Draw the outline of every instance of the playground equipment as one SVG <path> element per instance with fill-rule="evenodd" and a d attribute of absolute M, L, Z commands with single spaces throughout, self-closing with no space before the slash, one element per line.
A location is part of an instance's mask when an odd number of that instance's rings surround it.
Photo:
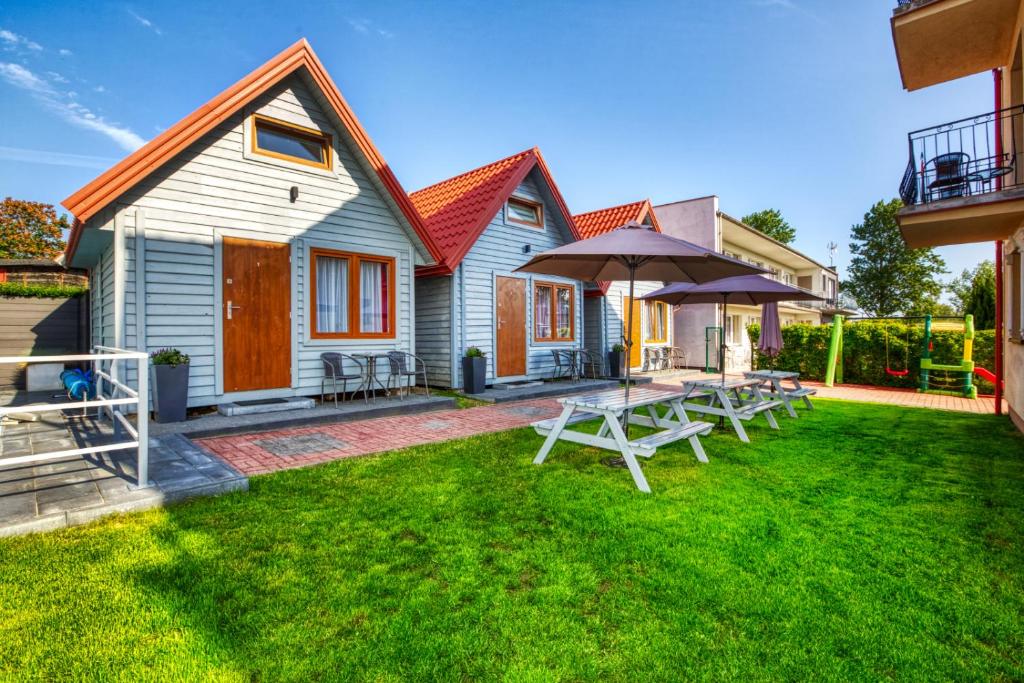
<path fill-rule="evenodd" d="M 935 363 L 931 356 L 933 349 L 932 333 L 934 320 L 962 320 L 959 318 L 938 318 L 928 315 L 921 317 L 898 317 L 854 318 L 849 321 L 884 320 L 898 320 L 905 321 L 924 320 L 918 392 L 977 398 L 977 390 L 973 382 L 973 375 L 977 374 L 984 379 L 995 380 L 994 375 L 986 370 L 976 368 L 972 359 L 974 334 L 973 315 L 967 315 L 962 319 L 964 336 L 962 359 L 958 365 Z M 833 323 L 825 376 L 825 385 L 830 387 L 842 382 L 843 317 L 836 315 Z M 909 376 L 909 331 L 907 337 L 904 367 L 900 370 L 890 367 L 888 326 L 885 330 L 886 358 L 885 373 L 895 377 Z"/>

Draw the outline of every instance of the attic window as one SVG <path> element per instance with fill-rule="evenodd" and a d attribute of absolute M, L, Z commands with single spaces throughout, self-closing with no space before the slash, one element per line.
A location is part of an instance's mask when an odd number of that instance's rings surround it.
<path fill-rule="evenodd" d="M 253 115 L 252 152 L 259 154 L 328 170 L 331 168 L 331 137 L 320 131 L 257 115 Z"/>
<path fill-rule="evenodd" d="M 507 201 L 506 217 L 507 221 L 538 228 L 543 227 L 543 209 L 542 204 L 523 199 L 512 197 Z"/>

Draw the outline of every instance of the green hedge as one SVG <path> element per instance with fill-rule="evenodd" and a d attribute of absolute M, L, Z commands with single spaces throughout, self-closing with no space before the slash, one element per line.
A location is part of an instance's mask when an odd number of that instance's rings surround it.
<path fill-rule="evenodd" d="M 38 284 L 26 284 L 8 282 L 0 284 L 0 296 L 9 297 L 36 298 L 68 298 L 80 295 L 87 291 L 87 287 Z"/>
<path fill-rule="evenodd" d="M 923 324 L 886 323 L 875 321 L 844 323 L 843 338 L 843 363 L 844 383 L 912 388 L 918 387 L 923 331 Z M 755 352 L 755 363 L 757 367 L 798 371 L 805 379 L 824 380 L 832 325 L 793 324 L 782 329 L 784 348 L 776 359 L 771 359 L 756 352 L 756 346 L 760 331 L 758 325 L 751 325 L 748 330 Z M 939 330 L 932 333 L 932 358 L 938 364 L 957 364 L 962 358 L 963 332 Z M 994 330 L 975 332 L 973 359 L 976 366 L 994 370 Z M 904 377 L 895 377 L 886 373 L 885 335 L 889 341 L 889 366 L 895 370 L 907 368 L 911 371 Z M 992 393 L 994 389 L 990 383 L 974 377 L 979 393 Z"/>

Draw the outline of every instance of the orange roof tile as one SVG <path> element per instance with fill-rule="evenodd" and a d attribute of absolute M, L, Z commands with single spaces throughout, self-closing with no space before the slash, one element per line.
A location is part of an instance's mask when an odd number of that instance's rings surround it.
<path fill-rule="evenodd" d="M 401 185 L 375 146 L 306 40 L 301 39 L 237 82 L 153 139 L 62 202 L 75 218 L 65 255 L 69 264 L 80 237 L 83 224 L 91 217 L 248 103 L 292 73 L 304 67 L 312 80 L 322 92 L 391 197 L 435 260 L 440 260 L 440 252 L 423 227 L 419 216 Z"/>
<path fill-rule="evenodd" d="M 464 173 L 411 193 L 410 198 L 419 212 L 426 230 L 443 255 L 437 266 L 426 266 L 417 270 L 420 275 L 450 274 L 470 249 L 505 202 L 532 169 L 536 167 L 541 170 L 568 227 L 575 238 L 579 238 L 573 219 L 538 149 L 533 148 Z"/>
<path fill-rule="evenodd" d="M 661 231 L 651 204 L 648 198 L 644 200 L 576 215 L 574 220 L 583 239 L 595 237 L 608 232 L 625 224 L 630 221 L 643 222 L 647 218 L 657 232 Z M 606 294 L 610 285 L 607 281 L 596 282 L 601 295 Z"/>

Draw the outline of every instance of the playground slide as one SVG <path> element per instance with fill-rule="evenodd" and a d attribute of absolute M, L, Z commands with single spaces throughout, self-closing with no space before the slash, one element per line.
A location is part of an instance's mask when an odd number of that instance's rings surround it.
<path fill-rule="evenodd" d="M 980 378 L 985 380 L 995 385 L 996 378 L 994 374 L 990 371 L 985 368 L 976 366 L 974 369 L 974 374 Z"/>

